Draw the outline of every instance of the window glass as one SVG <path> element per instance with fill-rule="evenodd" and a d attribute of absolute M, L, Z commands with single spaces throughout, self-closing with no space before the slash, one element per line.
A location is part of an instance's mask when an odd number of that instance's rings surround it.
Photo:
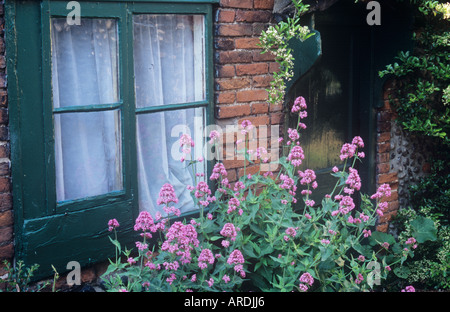
<path fill-rule="evenodd" d="M 81 25 L 71 26 L 67 25 L 66 19 L 56 18 L 51 20 L 52 73 L 53 109 L 113 103 L 119 101 L 118 74 L 118 42 L 116 21 L 112 19 L 97 19 L 81 18 Z M 62 112 L 54 115 L 56 191 L 58 201 L 70 200 L 103 194 L 113 191 L 122 189 L 121 141 L 120 110 L 98 111 L 68 112 Z"/>
<path fill-rule="evenodd" d="M 160 105 L 186 103 L 205 100 L 204 37 L 203 16 L 189 15 L 159 15 L 141 14 L 133 16 L 134 44 L 134 61 L 136 104 L 137 108 Z"/>

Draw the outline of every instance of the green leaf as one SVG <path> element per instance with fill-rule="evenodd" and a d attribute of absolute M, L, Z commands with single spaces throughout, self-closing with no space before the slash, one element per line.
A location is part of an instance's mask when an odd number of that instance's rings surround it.
<path fill-rule="evenodd" d="M 434 223 L 431 219 L 424 217 L 420 216 L 410 222 L 410 224 L 412 228 L 412 234 L 415 239 L 416 239 L 418 243 L 423 243 L 428 240 L 433 241 L 437 240 L 436 233 L 437 235 L 437 230 Z"/>
<path fill-rule="evenodd" d="M 115 240 L 108 236 L 108 237 L 113 245 L 115 245 L 119 252 L 120 254 L 121 252 L 121 246 L 119 241 Z"/>
<path fill-rule="evenodd" d="M 385 242 L 389 243 L 389 245 L 395 244 L 395 239 L 392 235 L 382 232 L 380 232 L 376 231 L 375 233 L 374 231 L 370 237 L 370 244 L 373 246 L 379 244 L 381 244 Z"/>
<path fill-rule="evenodd" d="M 402 266 L 394 269 L 394 274 L 399 277 L 403 279 L 405 279 L 409 276 L 410 272 L 409 268 L 404 266 Z"/>

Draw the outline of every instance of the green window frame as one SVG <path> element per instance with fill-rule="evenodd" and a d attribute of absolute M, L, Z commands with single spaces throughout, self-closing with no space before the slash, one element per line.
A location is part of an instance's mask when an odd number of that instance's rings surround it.
<path fill-rule="evenodd" d="M 205 107 L 205 126 L 213 122 L 213 80 L 213 4 L 219 0 L 188 1 L 184 0 L 134 1 L 103 1 L 81 2 L 81 17 L 115 19 L 118 27 L 118 42 L 119 101 L 114 103 L 53 108 L 52 101 L 51 39 L 50 34 L 51 18 L 64 17 L 71 11 L 66 8 L 68 1 L 15 2 L 6 0 L 5 5 L 6 36 L 7 46 L 8 90 L 10 119 L 12 175 L 15 218 L 15 256 L 29 264 L 38 263 L 41 267 L 39 274 L 43 276 L 52 272 L 51 264 L 61 272 L 65 271 L 68 261 L 78 261 L 82 266 L 107 259 L 115 251 L 108 238 L 107 223 L 109 219 L 116 218 L 120 224 L 120 237 L 126 243 L 132 244 L 136 238 L 132 228 L 139 212 L 136 154 L 136 121 L 138 115 L 190 108 Z M 204 16 L 205 96 L 203 101 L 135 108 L 135 98 L 133 64 L 133 14 L 176 14 Z M 115 191 L 85 199 L 77 199 L 58 202 L 56 198 L 54 133 L 53 116 L 69 113 L 113 111 L 120 111 L 121 132 L 122 190 Z M 207 174 L 212 166 L 208 161 Z"/>

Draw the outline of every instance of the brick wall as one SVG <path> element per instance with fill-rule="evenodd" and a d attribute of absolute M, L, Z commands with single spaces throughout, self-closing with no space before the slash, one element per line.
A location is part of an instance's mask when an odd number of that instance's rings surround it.
<path fill-rule="evenodd" d="M 391 104 L 392 99 L 395 99 L 395 90 L 401 87 L 398 82 L 393 80 L 386 83 L 383 92 L 384 105 L 377 113 L 377 144 L 376 171 L 377 187 L 384 183 L 390 184 L 392 191 L 392 196 L 386 200 L 389 202 L 388 209 L 378 221 L 377 230 L 385 232 L 393 229 L 391 222 L 393 218 L 401 208 L 407 208 L 409 204 L 408 190 L 409 186 L 420 181 L 422 177 L 426 176 L 430 171 L 430 164 L 426 161 L 430 155 L 425 139 L 417 137 L 401 129 L 401 126 L 396 123 L 397 115 Z"/>
<path fill-rule="evenodd" d="M 8 109 L 6 84 L 6 65 L 5 52 L 4 29 L 4 12 L 3 1 L 1 1 L 0 6 L 0 262 L 5 259 L 11 260 L 14 254 L 13 233 L 13 216 L 12 205 L 10 163 L 10 148 L 8 122 Z M 0 264 L 0 275 L 2 272 L 2 264 Z"/>
<path fill-rule="evenodd" d="M 215 26 L 215 109 L 216 124 L 224 130 L 226 126 L 233 125 L 238 126 L 244 119 L 248 119 L 257 127 L 263 125 L 268 127 L 268 138 L 270 134 L 270 125 L 280 125 L 281 132 L 284 115 L 281 106 L 272 106 L 267 102 L 268 94 L 266 90 L 269 86 L 272 79 L 272 73 L 278 69 L 278 64 L 274 61 L 274 57 L 271 53 L 261 54 L 262 49 L 258 46 L 260 33 L 274 22 L 272 12 L 274 0 L 222 0 L 216 11 Z M 228 170 L 230 183 L 243 174 L 243 161 L 229 155 L 225 155 L 224 163 Z M 250 173 L 256 170 L 256 166 L 248 168 Z M 270 148 L 270 139 L 267 145 Z"/>

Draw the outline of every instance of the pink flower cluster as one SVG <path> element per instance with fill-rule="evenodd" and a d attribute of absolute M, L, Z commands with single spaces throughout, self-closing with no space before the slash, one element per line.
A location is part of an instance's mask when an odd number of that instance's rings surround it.
<path fill-rule="evenodd" d="M 304 172 L 299 170 L 298 172 L 299 176 L 300 178 L 301 176 L 300 184 L 305 185 L 313 183 L 316 179 L 316 176 L 314 171 L 310 169 L 306 169 Z M 313 188 L 315 188 L 318 186 L 314 187 L 313 185 Z"/>
<path fill-rule="evenodd" d="M 389 185 L 385 183 L 381 185 L 380 185 L 376 193 L 371 196 L 371 199 L 380 199 L 384 197 L 390 197 L 391 195 L 391 189 Z"/>
<path fill-rule="evenodd" d="M 336 194 L 335 199 L 339 201 L 339 209 L 332 212 L 332 216 L 334 216 L 340 213 L 344 215 L 348 214 L 351 211 L 355 208 L 355 205 L 352 197 L 348 196 L 337 195 Z"/>
<path fill-rule="evenodd" d="M 197 238 L 197 233 L 193 225 L 189 224 L 185 225 L 181 222 L 177 221 L 170 227 L 166 234 L 166 239 L 163 243 L 161 247 L 161 251 L 169 251 L 170 253 L 174 253 L 179 256 L 181 256 L 180 260 L 182 264 L 190 263 L 192 259 L 191 254 L 192 249 L 199 246 L 199 241 Z"/>
<path fill-rule="evenodd" d="M 162 224 L 161 223 L 155 224 L 153 219 L 150 213 L 146 211 L 141 211 L 138 217 L 135 221 L 134 230 L 137 231 L 143 231 L 142 235 L 141 236 L 149 238 L 153 237 L 150 233 L 150 232 L 154 233 L 158 230 L 161 229 Z"/>
<path fill-rule="evenodd" d="M 253 127 L 252 123 L 248 120 L 244 120 L 243 122 L 242 120 L 241 126 L 242 128 L 241 133 L 245 135 L 246 134 L 252 129 L 253 129 Z"/>
<path fill-rule="evenodd" d="M 112 219 L 108 221 L 108 231 L 112 232 L 115 228 L 119 227 L 119 223 L 116 219 Z"/>
<path fill-rule="evenodd" d="M 302 148 L 300 145 L 293 146 L 287 158 L 288 161 L 290 161 L 292 165 L 296 167 L 301 165 L 302 164 L 302 160 L 305 158 L 303 149 Z"/>
<path fill-rule="evenodd" d="M 302 109 L 306 109 L 307 107 L 305 99 L 301 96 L 300 96 L 295 99 L 293 106 L 291 110 L 292 113 L 295 113 L 301 111 Z"/>
<path fill-rule="evenodd" d="M 210 139 L 209 143 L 212 144 L 219 141 L 220 139 L 220 132 L 216 130 L 212 130 L 210 133 L 209 137 Z"/>
<path fill-rule="evenodd" d="M 312 286 L 314 282 L 314 278 L 312 277 L 310 273 L 306 272 L 301 275 L 299 279 L 300 283 L 299 287 L 301 291 L 306 291 L 308 290 L 310 286 Z"/>
<path fill-rule="evenodd" d="M 349 185 L 349 188 L 345 188 L 344 191 L 345 193 L 349 194 L 353 194 L 355 189 L 356 190 L 359 191 L 361 187 L 361 179 L 358 173 L 357 169 L 350 167 L 349 170 L 349 175 L 346 181 L 346 184 Z"/>
<path fill-rule="evenodd" d="M 413 237 L 411 237 L 407 239 L 405 243 L 405 244 L 410 245 L 411 245 L 412 248 L 415 249 L 417 248 L 416 239 Z"/>
<path fill-rule="evenodd" d="M 237 235 L 237 231 L 233 223 L 226 223 L 220 232 L 221 235 L 225 237 L 230 238 L 232 242 L 233 241 L 235 240 Z"/>
<path fill-rule="evenodd" d="M 158 199 L 157 200 L 157 204 L 159 205 L 163 204 L 167 205 L 170 203 L 178 203 L 178 199 L 176 195 L 175 191 L 172 185 L 168 183 L 165 183 L 160 190 Z"/>
<path fill-rule="evenodd" d="M 358 149 L 358 148 L 362 148 L 364 147 L 364 143 L 361 137 L 357 136 L 355 136 L 352 141 L 352 143 L 346 143 L 342 146 L 340 156 L 341 161 L 354 157 Z M 364 158 L 364 155 L 365 156 L 363 152 L 357 154 L 359 158 Z"/>
<path fill-rule="evenodd" d="M 200 181 L 196 186 L 194 195 L 199 201 L 200 205 L 206 207 L 208 206 L 210 202 L 212 202 L 216 200 L 215 196 L 211 196 L 211 191 L 207 183 L 203 181 Z"/>
<path fill-rule="evenodd" d="M 415 292 L 415 288 L 413 286 L 409 285 L 410 286 L 406 286 L 406 288 L 401 290 L 401 292 Z"/>
<path fill-rule="evenodd" d="M 193 140 L 189 134 L 182 134 L 180 137 L 180 145 L 182 148 L 183 155 L 181 158 L 181 163 L 182 161 L 183 163 L 186 158 L 191 152 L 191 147 L 195 147 L 193 146 L 195 145 Z"/>
<path fill-rule="evenodd" d="M 289 241 L 291 237 L 294 238 L 297 234 L 296 229 L 292 227 L 288 227 L 290 228 L 287 228 L 285 232 L 287 235 L 284 236 L 284 240 L 287 242 Z"/>
<path fill-rule="evenodd" d="M 241 275 L 242 278 L 246 277 L 245 276 L 245 272 L 243 268 L 243 265 L 245 261 L 243 256 L 241 252 L 237 249 L 234 249 L 227 260 L 227 263 L 231 265 L 234 265 L 234 270 Z"/>
<path fill-rule="evenodd" d="M 297 186 L 295 185 L 295 181 L 287 175 L 281 174 L 280 177 L 281 182 L 282 180 L 282 184 L 280 184 L 280 188 L 288 190 L 289 194 L 293 196 L 295 196 L 295 193 L 297 189 Z"/>
<path fill-rule="evenodd" d="M 229 214 L 235 210 L 240 206 L 240 201 L 236 198 L 234 197 L 230 199 L 228 203 L 228 208 L 227 213 Z"/>
<path fill-rule="evenodd" d="M 224 163 L 216 163 L 213 168 L 212 173 L 210 177 L 210 180 L 216 180 L 222 177 L 222 178 L 227 176 L 227 172 L 225 166 L 222 164 Z"/>
<path fill-rule="evenodd" d="M 209 249 L 202 249 L 202 250 L 198 258 L 198 264 L 199 268 L 203 270 L 203 269 L 207 268 L 208 263 L 210 264 L 214 264 L 215 259 L 213 254 L 211 250 Z"/>

